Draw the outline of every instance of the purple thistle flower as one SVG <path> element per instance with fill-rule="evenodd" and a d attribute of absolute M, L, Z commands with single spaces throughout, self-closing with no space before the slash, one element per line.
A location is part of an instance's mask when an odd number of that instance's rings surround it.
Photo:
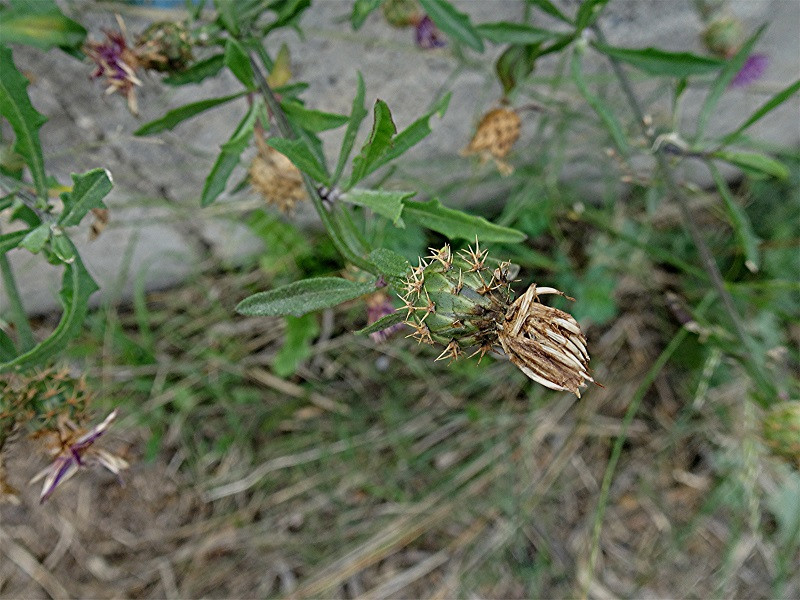
<path fill-rule="evenodd" d="M 94 443 L 105 433 L 118 414 L 115 409 L 100 423 L 87 432 L 83 433 L 73 424 L 68 422 L 57 432 L 49 432 L 57 436 L 56 442 L 53 446 L 51 452 L 55 458 L 51 464 L 32 478 L 30 484 L 45 479 L 40 497 L 40 502 L 47 500 L 59 485 L 68 479 L 77 472 L 79 468 L 99 464 L 118 476 L 120 471 L 128 466 L 125 460 L 104 450 L 93 447 Z M 73 437 L 78 434 L 77 438 Z"/>
<path fill-rule="evenodd" d="M 447 42 L 442 39 L 439 31 L 429 16 L 426 15 L 418 21 L 415 27 L 416 39 L 416 44 L 423 49 L 432 49 L 445 46 Z"/>
<path fill-rule="evenodd" d="M 84 52 L 95 62 L 96 68 L 90 77 L 94 78 L 105 77 L 107 85 L 106 94 L 117 92 L 126 97 L 130 112 L 135 115 L 139 114 L 135 91 L 135 86 L 143 85 L 136 74 L 136 70 L 139 66 L 139 62 L 135 54 L 128 48 L 123 34 L 105 30 L 106 39 L 102 42 L 89 42 L 84 45 Z"/>
<path fill-rule="evenodd" d="M 769 57 L 764 54 L 752 54 L 746 60 L 743 66 L 730 82 L 729 88 L 735 88 L 746 87 L 754 83 L 762 77 L 769 64 Z"/>

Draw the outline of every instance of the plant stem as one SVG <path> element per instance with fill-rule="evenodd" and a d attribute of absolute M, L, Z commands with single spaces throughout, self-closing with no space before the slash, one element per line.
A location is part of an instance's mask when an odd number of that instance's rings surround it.
<path fill-rule="evenodd" d="M 659 152 L 654 152 L 658 167 L 666 182 L 671 195 L 677 204 L 685 225 L 700 255 L 701 262 L 711 281 L 712 285 L 722 301 L 724 307 L 734 327 L 737 336 L 747 350 L 758 367 L 755 374 L 760 383 L 765 389 L 774 391 L 774 387 L 762 371 L 762 363 L 758 358 L 761 354 L 755 343 L 745 329 L 741 318 L 730 294 L 726 288 L 721 272 L 690 211 L 688 199 L 681 188 L 673 171 L 663 154 Z M 617 78 L 642 132 L 651 145 L 655 142 L 655 137 L 648 129 L 640 102 L 622 66 L 616 58 L 607 56 L 615 75 Z M 601 43 L 606 44 L 606 40 L 599 26 L 595 23 L 592 29 Z"/>
<path fill-rule="evenodd" d="M 11 266 L 5 253 L 0 254 L 0 255 L 0 270 L 2 274 L 3 285 L 9 302 L 9 306 L 11 313 L 11 319 L 17 330 L 19 347 L 21 354 L 35 346 L 35 342 L 19 292 Z"/>
<path fill-rule="evenodd" d="M 365 258 L 353 252 L 346 243 L 327 209 L 325 207 L 313 181 L 305 172 L 300 171 L 305 189 L 334 245 L 345 260 L 366 271 L 374 273 L 375 267 Z M 257 84 L 261 94 L 275 119 L 278 129 L 283 137 L 290 139 L 296 139 L 294 132 L 266 79 L 255 56 L 251 54 L 250 58 Z"/>

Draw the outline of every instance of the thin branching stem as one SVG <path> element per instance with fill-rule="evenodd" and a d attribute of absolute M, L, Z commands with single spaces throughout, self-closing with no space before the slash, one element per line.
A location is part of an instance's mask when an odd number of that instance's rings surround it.
<path fill-rule="evenodd" d="M 15 326 L 17 331 L 19 348 L 22 353 L 34 347 L 35 342 L 19 292 L 13 271 L 5 253 L 0 254 L 0 271 L 2 274 L 3 285 L 8 299 L 11 319 Z"/>
<path fill-rule="evenodd" d="M 654 152 L 658 167 L 666 182 L 670 194 L 677 204 L 684 223 L 700 255 L 701 262 L 733 325 L 737 336 L 757 366 L 755 375 L 765 390 L 774 388 L 762 371 L 762 363 L 757 359 L 760 355 L 758 348 L 744 327 L 742 319 L 726 286 L 718 266 L 708 246 L 705 241 L 689 208 L 689 201 L 678 182 L 673 170 L 662 153 Z M 619 61 L 613 57 L 607 56 L 616 77 L 643 134 L 651 144 L 655 143 L 655 137 L 648 129 L 641 105 L 628 77 Z M 592 29 L 600 42 L 605 44 L 606 40 L 599 26 L 595 24 Z"/>
<path fill-rule="evenodd" d="M 365 258 L 355 253 L 348 247 L 331 216 L 325 207 L 313 181 L 306 173 L 300 170 L 305 189 L 334 245 L 345 260 L 368 272 L 374 272 L 375 267 Z M 295 134 L 282 109 L 279 102 L 266 79 L 257 60 L 256 56 L 251 55 L 251 62 L 256 81 L 260 92 L 275 120 L 280 134 L 287 139 L 296 139 Z"/>

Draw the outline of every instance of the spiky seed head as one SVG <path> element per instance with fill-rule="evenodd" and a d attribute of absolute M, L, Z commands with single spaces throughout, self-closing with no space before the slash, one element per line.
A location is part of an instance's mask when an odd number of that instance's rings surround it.
<path fill-rule="evenodd" d="M 478 347 L 473 354 L 482 357 L 493 349 L 502 349 L 511 361 L 533 380 L 552 389 L 571 391 L 580 397 L 580 388 L 593 380 L 589 373 L 586 340 L 574 318 L 567 313 L 543 304 L 539 300 L 540 295 L 552 294 L 565 295 L 554 288 L 530 286 L 524 294 L 515 300 L 511 283 L 514 274 L 512 264 L 505 262 L 491 266 L 486 249 L 482 251 L 477 241 L 475 245 L 453 256 L 448 247 L 432 251 L 429 263 L 420 260 L 420 266 L 410 270 L 401 286 L 406 293 L 402 298 L 407 312 L 405 323 L 415 330 L 408 336 L 426 343 L 438 342 L 446 347 L 436 360 L 458 360 L 465 348 Z"/>
<path fill-rule="evenodd" d="M 763 418 L 762 425 L 762 435 L 765 443 L 773 453 L 800 466 L 800 401 L 790 401 L 777 404 L 771 407 Z"/>

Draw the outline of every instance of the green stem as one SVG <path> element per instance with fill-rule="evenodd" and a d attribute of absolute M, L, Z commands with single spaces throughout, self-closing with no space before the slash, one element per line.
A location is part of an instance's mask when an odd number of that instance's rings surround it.
<path fill-rule="evenodd" d="M 663 153 L 654 152 L 658 167 L 666 182 L 672 198 L 676 201 L 684 223 L 699 253 L 702 264 L 732 323 L 738 338 L 752 356 L 760 356 L 760 350 L 746 331 L 732 297 L 726 288 L 723 278 L 710 250 L 704 240 L 696 221 L 689 208 L 689 202 Z M 612 57 L 607 57 L 631 108 L 642 132 L 651 145 L 655 142 L 655 135 L 648 130 L 643 110 L 627 75 L 618 60 Z M 774 386 L 762 371 L 761 364 L 757 363 L 758 368 L 754 374 L 759 383 L 767 390 L 774 391 Z M 606 40 L 599 26 L 595 24 L 592 29 L 601 43 L 605 44 Z"/>
<path fill-rule="evenodd" d="M 16 327 L 18 335 L 18 340 L 21 354 L 27 351 L 35 346 L 35 342 L 17 286 L 13 271 L 5 253 L 0 254 L 0 270 L 2 274 L 3 285 L 9 302 L 9 306 L 11 313 L 11 319 Z"/>
<path fill-rule="evenodd" d="M 336 224 L 325 207 L 313 181 L 305 172 L 300 171 L 305 189 L 334 245 L 345 260 L 366 271 L 374 274 L 375 268 L 366 258 L 355 253 L 346 243 Z M 255 56 L 251 55 L 251 63 L 258 87 L 261 94 L 275 119 L 278 129 L 283 137 L 294 140 L 296 137 L 278 101 L 268 83 Z"/>

